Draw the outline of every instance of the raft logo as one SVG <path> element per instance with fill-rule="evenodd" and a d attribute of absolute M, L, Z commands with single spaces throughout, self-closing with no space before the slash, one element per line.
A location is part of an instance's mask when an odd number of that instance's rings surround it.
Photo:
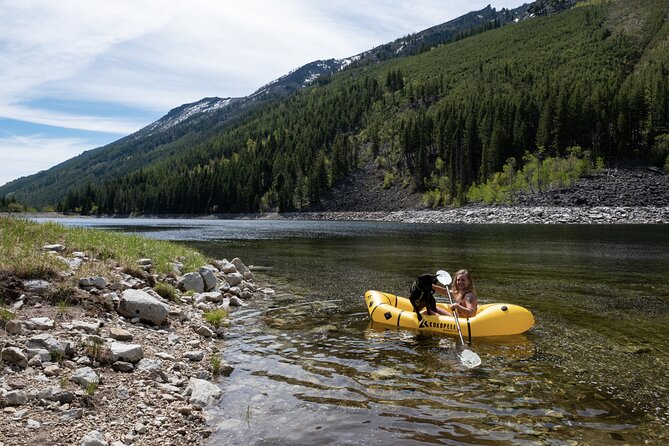
<path fill-rule="evenodd" d="M 448 323 L 438 322 L 427 321 L 426 319 L 422 319 L 419 324 L 419 328 L 432 328 L 441 329 L 445 331 L 454 331 L 455 329 L 455 325 L 453 324 Z"/>
<path fill-rule="evenodd" d="M 385 319 L 388 320 L 392 318 L 392 314 L 390 312 L 386 312 L 384 315 Z"/>

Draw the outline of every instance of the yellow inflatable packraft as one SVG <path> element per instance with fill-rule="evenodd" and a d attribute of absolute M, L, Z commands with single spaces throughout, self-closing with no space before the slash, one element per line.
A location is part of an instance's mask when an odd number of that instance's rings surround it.
<path fill-rule="evenodd" d="M 370 290 L 365 293 L 365 299 L 370 318 L 375 322 L 400 328 L 406 328 L 438 333 L 457 335 L 458 333 L 454 316 L 438 315 L 428 315 L 422 314 L 422 321 L 419 320 L 408 298 L 378 291 Z M 534 324 L 534 317 L 530 311 L 521 306 L 504 303 L 479 305 L 476 315 L 470 318 L 460 317 L 458 318 L 463 337 L 480 337 L 514 335 L 522 333 L 530 329 Z M 437 302 L 438 306 L 450 312 L 446 305 Z"/>

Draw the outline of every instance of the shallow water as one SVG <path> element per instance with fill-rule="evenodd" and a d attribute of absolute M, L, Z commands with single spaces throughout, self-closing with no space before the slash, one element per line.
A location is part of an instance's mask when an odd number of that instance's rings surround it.
<path fill-rule="evenodd" d="M 212 444 L 296 445 L 301 444 L 375 445 L 380 444 L 666 444 L 669 440 L 669 389 L 665 381 L 669 357 L 669 274 L 669 229 L 663 226 L 414 225 L 390 223 L 266 221 L 76 220 L 65 223 L 99 226 L 188 243 L 217 258 L 241 257 L 247 264 L 257 265 L 256 282 L 276 288 L 276 296 L 256 301 L 233 313 L 223 357 L 236 368 L 231 377 L 219 380 L 225 395 L 214 415 Z M 462 348 L 457 339 L 371 325 L 362 296 L 368 288 L 406 295 L 413 276 L 446 268 L 452 273 L 463 266 L 472 270 L 480 303 L 505 301 L 522 305 L 532 310 L 538 323 L 529 333 L 515 337 L 475 339 L 469 348 L 482 358 L 482 365 L 472 370 L 463 366 L 459 358 Z"/>

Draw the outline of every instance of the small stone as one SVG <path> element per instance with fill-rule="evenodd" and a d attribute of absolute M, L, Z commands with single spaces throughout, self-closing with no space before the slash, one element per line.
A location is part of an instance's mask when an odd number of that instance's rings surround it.
<path fill-rule="evenodd" d="M 221 388 L 205 380 L 191 378 L 186 391 L 190 393 L 189 403 L 196 406 L 205 407 L 208 405 L 216 402 L 222 394 Z"/>
<path fill-rule="evenodd" d="M 103 277 L 99 276 L 91 277 L 81 278 L 79 281 L 79 287 L 86 289 L 89 288 L 105 289 L 108 284 L 107 280 Z"/>
<path fill-rule="evenodd" d="M 146 371 L 161 370 L 162 366 L 161 361 L 144 358 L 138 362 L 136 367 L 138 371 Z"/>
<path fill-rule="evenodd" d="M 213 331 L 206 326 L 202 325 L 195 329 L 195 332 L 200 335 L 209 338 L 213 336 Z"/>
<path fill-rule="evenodd" d="M 133 364 L 128 362 L 122 361 L 117 361 L 112 364 L 113 371 L 114 370 L 118 372 L 127 373 L 133 372 L 134 368 Z"/>
<path fill-rule="evenodd" d="M 25 417 L 28 413 L 29 409 L 25 408 L 26 409 L 17 410 L 13 408 L 7 408 L 14 410 L 12 417 L 12 419 L 17 420 L 19 420 Z"/>
<path fill-rule="evenodd" d="M 170 361 L 174 361 L 175 360 L 174 356 L 171 355 L 165 352 L 158 352 L 154 355 L 161 359 Z"/>
<path fill-rule="evenodd" d="M 53 364 L 44 368 L 44 374 L 49 377 L 58 376 L 60 373 L 60 368 L 57 364 Z M 35 356 L 33 359 L 38 357 L 39 356 Z"/>
<path fill-rule="evenodd" d="M 188 406 L 179 406 L 175 408 L 177 412 L 183 415 L 190 415 L 193 411 L 192 407 Z"/>
<path fill-rule="evenodd" d="M 9 334 L 22 334 L 23 330 L 23 327 L 21 323 L 17 321 L 11 320 L 6 322 L 5 327 L 5 331 Z"/>
<path fill-rule="evenodd" d="M 74 320 L 72 324 L 73 329 L 87 332 L 88 333 L 96 333 L 102 324 L 99 321 L 94 323 L 90 323 L 82 321 Z"/>
<path fill-rule="evenodd" d="M 93 430 L 84 437 L 81 442 L 81 446 L 108 446 L 108 443 L 102 433 L 96 430 Z"/>
<path fill-rule="evenodd" d="M 71 409 L 64 411 L 60 418 L 61 420 L 66 421 L 70 421 L 74 420 L 81 419 L 83 415 L 83 410 L 80 408 L 74 408 L 76 409 Z"/>
<path fill-rule="evenodd" d="M 66 248 L 64 245 L 60 244 L 47 244 L 42 247 L 43 250 L 50 251 L 55 251 L 60 252 L 65 250 Z"/>
<path fill-rule="evenodd" d="M 242 300 L 239 297 L 235 296 L 231 296 L 230 299 L 229 305 L 235 307 L 240 307 L 245 305 Z"/>
<path fill-rule="evenodd" d="M 40 429 L 41 427 L 41 423 L 37 421 L 32 419 L 28 419 L 26 426 L 29 429 Z"/>
<path fill-rule="evenodd" d="M 117 340 L 122 341 L 131 341 L 133 338 L 133 336 L 129 331 L 119 327 L 113 327 L 109 329 L 110 335 L 110 337 Z"/>
<path fill-rule="evenodd" d="M 42 367 L 42 362 L 40 356 L 36 355 L 34 356 L 28 360 L 28 366 L 36 368 L 38 368 Z"/>
<path fill-rule="evenodd" d="M 119 399 L 124 400 L 125 400 L 131 397 L 130 396 L 128 389 L 122 386 L 116 389 L 116 394 Z"/>
<path fill-rule="evenodd" d="M 203 360 L 204 356 L 204 352 L 202 351 L 188 351 L 183 354 L 184 358 L 194 362 L 198 362 Z"/>
<path fill-rule="evenodd" d="M 47 317 L 38 317 L 29 319 L 29 323 L 33 326 L 34 329 L 39 330 L 47 330 L 55 328 L 55 322 Z"/>

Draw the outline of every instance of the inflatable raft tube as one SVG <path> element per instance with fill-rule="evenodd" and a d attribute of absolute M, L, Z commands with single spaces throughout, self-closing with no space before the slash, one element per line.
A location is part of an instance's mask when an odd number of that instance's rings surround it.
<path fill-rule="evenodd" d="M 453 316 L 439 315 L 428 315 L 422 314 L 423 319 L 419 322 L 418 318 L 408 298 L 378 291 L 370 290 L 365 293 L 365 299 L 370 318 L 374 322 L 399 328 L 405 328 L 452 335 L 458 335 L 456 324 Z M 517 335 L 529 330 L 534 324 L 534 317 L 530 311 L 521 306 L 504 303 L 479 305 L 476 315 L 470 318 L 458 317 L 463 337 L 479 337 Z M 450 311 L 446 304 L 436 303 L 443 309 Z"/>

